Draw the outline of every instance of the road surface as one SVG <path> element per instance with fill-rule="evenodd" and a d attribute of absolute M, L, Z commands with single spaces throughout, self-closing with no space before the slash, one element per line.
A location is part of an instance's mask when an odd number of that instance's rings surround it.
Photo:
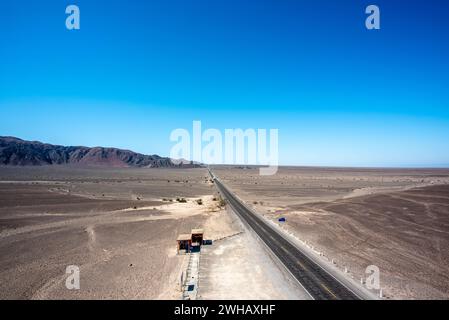
<path fill-rule="evenodd" d="M 314 261 L 297 247 L 272 227 L 267 224 L 264 220 L 250 209 L 224 186 L 223 183 L 210 172 L 212 178 L 222 196 L 231 207 L 254 231 L 290 272 L 294 276 L 313 299 L 322 300 L 357 300 L 365 298 L 359 293 L 355 293 L 348 285 L 343 283 Z"/>

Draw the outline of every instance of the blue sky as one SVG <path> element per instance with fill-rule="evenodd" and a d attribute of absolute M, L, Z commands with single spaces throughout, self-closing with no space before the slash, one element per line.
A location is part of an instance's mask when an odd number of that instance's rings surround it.
<path fill-rule="evenodd" d="M 449 1 L 389 1 L 213 0 L 120 0 L 22 1 L 2 0 L 0 14 L 0 134 L 64 145 L 113 146 L 151 154 L 169 155 L 173 143 L 169 141 L 170 132 L 177 128 L 191 129 L 193 120 L 201 120 L 204 128 L 279 128 L 279 163 L 287 165 L 376 166 L 449 166 L 449 50 Z M 365 28 L 365 7 L 376 3 L 381 9 L 381 30 L 369 31 Z M 65 28 L 65 9 L 68 4 L 77 4 L 81 11 L 81 30 L 70 31 Z"/>

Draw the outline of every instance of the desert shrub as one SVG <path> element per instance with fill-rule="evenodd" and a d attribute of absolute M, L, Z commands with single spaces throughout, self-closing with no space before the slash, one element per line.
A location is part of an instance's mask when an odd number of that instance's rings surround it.
<path fill-rule="evenodd" d="M 219 207 L 224 207 L 226 203 L 225 200 L 221 199 L 220 199 L 219 203 Z"/>
<path fill-rule="evenodd" d="M 203 205 L 203 203 L 202 199 L 198 199 L 197 201 L 196 199 L 197 204 L 199 205 Z"/>

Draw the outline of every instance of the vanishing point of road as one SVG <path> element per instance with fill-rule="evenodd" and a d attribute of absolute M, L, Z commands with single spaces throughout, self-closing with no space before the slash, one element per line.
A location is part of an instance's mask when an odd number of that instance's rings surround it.
<path fill-rule="evenodd" d="M 236 213 L 247 223 L 296 279 L 312 298 L 318 300 L 358 300 L 363 298 L 354 292 L 302 252 L 298 247 L 293 244 L 277 231 L 270 226 L 260 217 L 250 209 L 224 186 L 223 183 L 210 172 L 212 178 L 222 196 Z"/>

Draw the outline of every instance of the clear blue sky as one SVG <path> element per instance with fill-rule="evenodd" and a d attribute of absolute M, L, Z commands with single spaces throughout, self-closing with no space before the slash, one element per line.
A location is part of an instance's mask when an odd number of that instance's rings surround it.
<path fill-rule="evenodd" d="M 120 0 L 23 1 L 19 0 L 2 0 L 0 8 L 0 134 L 64 145 L 114 146 L 152 154 L 168 155 L 173 144 L 169 141 L 170 132 L 177 128 L 191 128 L 193 120 L 201 120 L 204 128 L 279 128 L 280 164 L 355 166 L 449 166 L 449 1 L 389 1 L 213 0 Z M 365 27 L 365 6 L 376 3 L 381 9 L 381 31 L 368 31 Z M 65 6 L 74 3 L 81 9 L 81 31 L 68 31 L 65 27 Z"/>

